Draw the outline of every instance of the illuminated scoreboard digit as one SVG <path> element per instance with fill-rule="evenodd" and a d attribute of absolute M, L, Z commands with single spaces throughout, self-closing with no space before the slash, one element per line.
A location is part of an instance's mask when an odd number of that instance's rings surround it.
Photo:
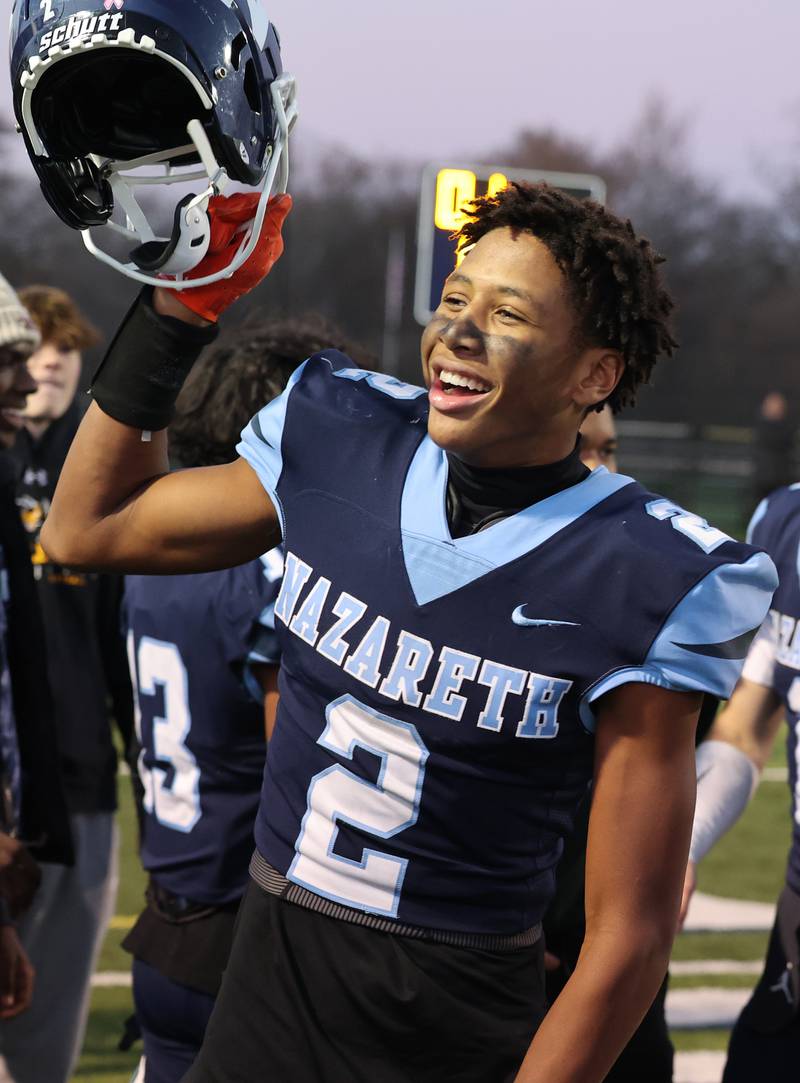
<path fill-rule="evenodd" d="M 591 198 L 599 202 L 605 202 L 606 187 L 602 179 L 594 175 L 476 165 L 450 165 L 431 164 L 424 169 L 420 194 L 414 314 L 419 323 L 426 324 L 439 303 L 444 282 L 460 260 L 453 234 L 461 227 L 464 220 L 463 207 L 476 198 L 497 193 L 513 181 L 533 183 L 544 182 L 577 198 Z"/>

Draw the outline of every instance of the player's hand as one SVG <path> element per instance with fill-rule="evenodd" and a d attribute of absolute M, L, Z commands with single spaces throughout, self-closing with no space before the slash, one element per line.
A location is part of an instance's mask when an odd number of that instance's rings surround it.
<path fill-rule="evenodd" d="M 678 931 L 682 931 L 688 912 L 689 906 L 697 885 L 697 868 L 696 863 L 690 860 L 687 865 L 678 922 Z"/>
<path fill-rule="evenodd" d="M 34 970 L 20 942 L 15 928 L 11 925 L 0 926 L 0 1020 L 11 1019 L 25 1011 L 30 1005 L 33 996 L 34 978 Z"/>
<path fill-rule="evenodd" d="M 271 198 L 256 248 L 246 263 L 231 276 L 209 285 L 180 291 L 169 291 L 167 286 L 156 291 L 157 299 L 166 292 L 169 299 L 168 312 L 179 316 L 181 306 L 210 323 L 215 323 L 221 314 L 239 298 L 253 289 L 263 280 L 283 253 L 284 245 L 280 230 L 293 205 L 291 196 L 284 194 Z M 186 275 L 187 279 L 201 278 L 219 271 L 230 264 L 242 242 L 242 227 L 255 216 L 260 197 L 258 193 L 241 193 L 228 197 L 216 196 L 209 201 L 210 241 L 208 253 L 198 266 Z M 156 303 L 157 310 L 164 312 L 164 305 Z M 173 303 L 178 302 L 178 311 Z"/>
<path fill-rule="evenodd" d="M 0 831 L 0 895 L 8 904 L 12 917 L 17 917 L 28 909 L 41 882 L 41 872 L 38 865 L 23 844 Z"/>
<path fill-rule="evenodd" d="M 556 971 L 561 967 L 561 960 L 551 952 L 545 950 L 544 955 L 544 963 L 545 971 L 549 973 Z"/>

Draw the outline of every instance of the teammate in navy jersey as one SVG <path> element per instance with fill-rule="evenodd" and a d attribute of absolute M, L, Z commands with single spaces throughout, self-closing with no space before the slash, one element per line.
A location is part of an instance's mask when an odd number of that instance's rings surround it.
<path fill-rule="evenodd" d="M 141 861 L 149 873 L 148 904 L 123 944 L 133 954 L 134 998 L 146 1049 L 139 1077 L 145 1083 L 179 1083 L 200 1048 L 230 950 L 235 915 L 246 885 L 265 756 L 265 727 L 272 728 L 276 703 L 276 669 L 280 654 L 274 628 L 274 607 L 284 563 L 278 548 L 249 563 L 231 569 L 195 575 L 127 576 L 123 615 L 137 706 L 137 729 L 144 810 L 141 838 Z M 181 467 L 209 466 L 233 460 L 240 427 L 262 403 L 279 395 L 298 362 L 332 341 L 343 341 L 338 330 L 318 317 L 250 325 L 226 338 L 196 366 L 183 392 L 180 411 L 170 430 L 171 453 Z"/>
<path fill-rule="evenodd" d="M 283 536 L 287 565 L 276 610 L 282 652 L 279 716 L 267 761 L 252 870 L 228 969 L 191 1083 L 252 1080 L 501 1083 L 594 1083 L 602 1079 L 654 997 L 665 972 L 678 912 L 694 801 L 694 731 L 702 693 L 728 694 L 740 670 L 743 640 L 762 622 L 777 580 L 770 559 L 624 477 L 582 467 L 576 435 L 588 410 L 628 403 L 673 342 L 666 323 L 671 307 L 650 245 L 602 207 L 543 187 L 514 186 L 473 206 L 461 238 L 470 251 L 449 279 L 421 346 L 426 391 L 359 368 L 338 351 L 324 351 L 299 368 L 283 395 L 253 418 L 232 465 L 169 476 L 165 434 L 174 389 L 217 315 L 268 270 L 280 251 L 278 207 L 244 276 L 174 295 L 161 288 L 133 308 L 94 384 L 95 398 L 64 473 L 43 542 L 57 558 L 75 564 L 183 572 L 247 561 Z M 544 1021 L 541 924 L 565 835 L 593 774 L 594 792 L 587 860 L 587 934 L 577 967 Z"/>
<path fill-rule="evenodd" d="M 784 886 L 779 902 L 763 973 L 732 1033 L 723 1083 L 748 1083 L 757 1077 L 780 1083 L 796 1079 L 800 1055 L 800 632 L 800 484 L 778 490 L 759 505 L 750 526 L 747 539 L 766 550 L 774 560 L 780 580 L 771 611 L 750 648 L 739 684 L 712 729 L 710 740 L 698 749 L 698 792 L 686 892 L 687 904 L 696 880 L 695 866 L 744 810 L 757 785 L 759 773 L 768 760 L 784 718 L 787 722 L 787 754 L 793 830 Z"/>

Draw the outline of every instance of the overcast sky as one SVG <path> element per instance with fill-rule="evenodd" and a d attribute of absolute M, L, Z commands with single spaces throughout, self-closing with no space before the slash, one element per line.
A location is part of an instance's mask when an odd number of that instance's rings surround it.
<path fill-rule="evenodd" d="M 523 0 L 515 3 L 469 0 L 269 0 L 267 9 L 282 34 L 285 65 L 299 77 L 303 128 L 317 140 L 334 141 L 363 154 L 438 159 L 455 154 L 477 156 L 480 147 L 502 145 L 522 127 L 550 126 L 609 150 L 631 127 L 648 96 L 659 93 L 677 114 L 691 118 L 691 157 L 700 168 L 733 191 L 755 192 L 765 162 L 787 161 L 800 152 L 800 81 L 796 57 L 800 32 L 799 0 Z M 2 80 L 3 106 L 9 108 L 8 76 Z M 12 0 L 0 0 L 5 27 Z M 87 0 L 87 10 L 102 9 L 101 0 Z"/>

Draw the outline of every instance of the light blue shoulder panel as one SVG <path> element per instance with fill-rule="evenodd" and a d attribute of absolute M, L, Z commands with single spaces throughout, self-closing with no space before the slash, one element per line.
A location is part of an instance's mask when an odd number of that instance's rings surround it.
<path fill-rule="evenodd" d="M 240 442 L 237 447 L 237 453 L 254 469 L 277 511 L 281 524 L 282 532 L 285 536 L 284 512 L 277 494 L 277 488 L 282 470 L 282 440 L 290 394 L 302 377 L 307 361 L 295 370 L 282 394 L 266 405 L 250 422 L 242 433 Z"/>
<path fill-rule="evenodd" d="M 674 609 L 653 644 L 642 666 L 619 670 L 605 676 L 588 691 L 580 705 L 581 718 L 587 729 L 593 730 L 595 721 L 592 704 L 607 692 L 626 683 L 647 683 L 677 691 L 701 691 L 726 699 L 730 696 L 739 677 L 749 646 L 767 614 L 778 580 L 774 564 L 765 553 L 756 553 L 743 563 L 719 565 L 697 584 Z"/>

